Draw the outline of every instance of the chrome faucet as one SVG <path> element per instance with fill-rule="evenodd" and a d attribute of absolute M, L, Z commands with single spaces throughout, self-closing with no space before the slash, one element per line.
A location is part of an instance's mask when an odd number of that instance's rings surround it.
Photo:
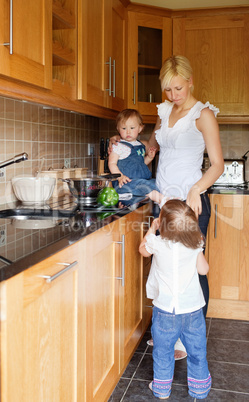
<path fill-rule="evenodd" d="M 22 161 L 24 161 L 28 159 L 28 155 L 25 151 L 24 153 L 20 154 L 17 155 L 12 158 L 2 162 L 0 162 L 0 168 L 3 168 L 14 163 L 18 163 Z"/>

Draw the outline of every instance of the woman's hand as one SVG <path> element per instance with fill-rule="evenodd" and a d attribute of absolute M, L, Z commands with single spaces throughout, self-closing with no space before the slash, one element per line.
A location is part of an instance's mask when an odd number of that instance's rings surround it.
<path fill-rule="evenodd" d="M 122 174 L 121 177 L 118 178 L 119 186 L 120 189 L 123 185 L 129 183 L 127 182 L 131 182 L 131 179 L 128 177 Z"/>
<path fill-rule="evenodd" d="M 199 189 L 195 184 L 190 190 L 188 194 L 186 202 L 188 206 L 192 208 L 192 209 L 195 213 L 197 219 L 202 212 L 202 206 L 200 194 Z"/>
<path fill-rule="evenodd" d="M 113 144 L 116 145 L 119 141 L 120 143 L 121 138 L 120 135 L 117 134 L 117 135 L 110 137 L 108 149 L 108 154 L 110 154 L 111 153 Z"/>

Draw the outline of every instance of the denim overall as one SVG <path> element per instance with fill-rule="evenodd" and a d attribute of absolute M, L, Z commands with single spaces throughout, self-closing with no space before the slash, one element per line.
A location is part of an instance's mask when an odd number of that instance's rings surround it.
<path fill-rule="evenodd" d="M 145 151 L 145 147 L 141 142 L 140 145 L 133 146 L 132 144 L 123 141 L 119 141 L 131 149 L 131 153 L 127 158 L 119 160 L 117 164 L 118 167 L 121 172 L 133 181 L 123 185 L 120 189 L 119 186 L 118 181 L 113 182 L 113 186 L 119 194 L 127 193 L 131 193 L 136 196 L 144 196 L 153 190 L 159 191 L 155 183 L 155 179 L 151 179 L 152 174 L 148 167 L 144 162 Z"/>

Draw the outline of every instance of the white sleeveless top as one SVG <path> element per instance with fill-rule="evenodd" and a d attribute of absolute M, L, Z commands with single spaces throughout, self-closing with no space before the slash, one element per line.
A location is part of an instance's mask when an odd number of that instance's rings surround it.
<path fill-rule="evenodd" d="M 171 129 L 168 125 L 169 119 L 174 103 L 167 101 L 158 105 L 158 114 L 161 120 L 161 126 L 156 132 L 156 139 L 160 147 L 159 159 L 156 177 L 156 183 L 161 193 L 168 196 L 175 197 L 179 197 L 185 201 L 190 188 L 203 176 L 201 170 L 205 145 L 202 133 L 196 128 L 196 119 L 200 118 L 201 112 L 204 108 L 208 108 L 213 111 L 215 118 L 219 112 L 219 109 L 207 102 L 204 104 L 199 101 L 190 109 L 187 115 L 177 121 Z"/>

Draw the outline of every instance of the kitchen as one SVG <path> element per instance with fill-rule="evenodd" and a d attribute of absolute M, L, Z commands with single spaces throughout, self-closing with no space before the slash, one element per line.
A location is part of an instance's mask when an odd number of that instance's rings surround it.
<path fill-rule="evenodd" d="M 95 144 L 94 169 L 96 171 L 100 137 L 108 138 L 115 133 L 114 121 L 117 111 L 124 107 L 124 100 L 129 95 L 129 106 L 133 104 L 133 92 L 132 81 L 129 80 L 128 88 L 124 85 L 119 87 L 116 98 L 109 97 L 109 91 L 103 91 L 109 86 L 102 82 L 96 82 L 98 76 L 99 80 L 108 78 L 108 66 L 103 66 L 102 75 L 94 72 L 98 65 L 96 57 L 101 54 L 101 60 L 105 55 L 100 45 L 101 32 L 95 27 L 96 37 L 90 31 L 91 45 L 86 42 L 86 30 L 90 28 L 85 18 L 96 12 L 96 26 L 101 11 L 94 2 L 78 1 L 78 10 L 75 1 L 65 2 L 53 1 L 53 9 L 50 1 L 38 1 L 42 11 L 45 9 L 49 19 L 54 21 L 48 28 L 40 27 L 44 36 L 53 34 L 53 50 L 51 40 L 41 42 L 45 45 L 43 60 L 50 60 L 53 67 L 42 73 L 37 61 L 39 55 L 35 54 L 34 60 L 29 62 L 38 72 L 25 75 L 24 59 L 15 60 L 20 69 L 10 68 L 10 72 L 1 71 L 0 86 L 0 120 L 1 162 L 25 151 L 30 156 L 27 161 L 7 167 L 0 181 L 1 204 L 12 202 L 14 198 L 11 183 L 12 177 L 22 174 L 35 174 L 39 168 L 42 158 L 46 158 L 43 169 L 47 171 L 50 167 L 61 169 L 65 163 L 65 159 L 69 161 L 72 168 L 76 165 L 80 168 L 92 169 L 92 156 L 88 154 L 88 144 Z M 238 90 L 244 101 L 236 104 L 237 99 L 226 103 L 222 98 L 220 109 L 225 112 L 218 118 L 224 155 L 225 159 L 240 159 L 249 149 L 248 133 L 249 129 L 247 94 L 246 87 Z M 56 232 L 40 236 L 35 233 L 31 242 L 30 235 L 21 240 L 20 233 L 12 230 L 7 239 L 10 246 L 6 252 L 6 244 L 0 247 L 0 254 L 13 261 L 23 258 L 28 259 L 30 254 L 36 252 L 41 246 L 48 247 L 61 236 Z M 146 119 L 145 135 L 149 135 L 153 126 L 156 112 L 155 103 L 140 102 L 139 106 Z M 126 8 L 121 10 L 118 2 L 113 2 L 116 11 L 113 27 L 118 30 L 119 50 L 126 19 Z M 150 20 L 158 24 L 158 12 L 151 8 L 145 9 L 141 6 L 140 12 L 144 21 L 148 11 L 155 16 Z M 244 6 L 235 12 L 248 18 L 248 8 Z M 237 292 L 237 285 L 230 287 L 223 284 L 223 291 Z M 112 41 L 108 41 L 108 48 L 112 44 L 112 53 L 121 57 Z M 121 78 L 128 81 L 126 74 L 125 61 L 123 60 L 124 71 Z M 245 168 L 246 180 L 249 173 L 249 164 L 246 160 Z M 78 395 L 85 390 L 82 380 L 78 390 Z M 166 22 L 170 16 L 170 12 L 166 10 L 163 14 Z M 92 43 L 96 43 L 98 51 L 91 53 Z M 65 29 L 61 28 L 62 21 L 66 20 L 69 28 Z M 239 17 L 239 32 L 243 32 L 243 24 Z M 110 35 L 107 24 L 104 24 L 105 34 Z M 89 55 L 90 65 L 86 68 L 85 60 Z M 78 24 L 73 20 L 72 15 L 78 15 Z M 84 365 L 81 361 L 79 367 L 84 374 Z M 26 16 L 30 16 L 33 2 L 30 2 L 30 9 Z M 64 12 L 60 13 L 60 3 L 64 5 Z M 139 6 L 134 6 L 134 13 L 139 12 Z M 74 341 L 73 346 L 74 357 L 77 349 Z M 110 11 L 108 7 L 106 18 L 110 18 Z M 177 21 L 185 17 L 177 14 Z M 234 295 L 227 299 L 232 304 Z M 75 62 L 77 51 L 81 56 Z M 128 361 L 128 357 L 122 357 L 123 362 Z M 243 84 L 248 82 L 245 74 Z M 1 38 L 1 42 L 7 42 L 6 38 Z M 235 112 L 230 110 L 232 102 Z M 6 52 L 0 58 L 5 60 Z M 240 85 L 235 78 L 234 85 Z M 245 38 L 240 41 L 240 49 Z M 74 63 L 70 60 L 74 53 Z M 175 47 L 179 46 L 175 38 Z M 72 52 L 66 52 L 67 46 Z M 114 241 L 123 241 L 119 237 Z M 81 313 L 84 320 L 84 308 Z M 65 9 L 72 11 L 66 14 Z M 209 98 L 203 89 L 202 93 Z M 81 36 L 77 43 L 77 35 Z M 247 319 L 245 315 L 239 319 Z M 244 55 L 245 63 L 248 56 Z M 133 5 L 128 5 L 129 11 Z M 192 13 L 198 17 L 198 12 Z M 117 79 L 121 73 L 117 72 Z M 215 312 L 219 306 L 215 305 Z M 84 343 L 80 346 L 84 350 Z M 236 10 L 230 9 L 233 14 Z M 237 235 L 236 242 L 240 241 Z M 5 9 L 2 16 L 7 13 Z M 78 400 L 75 395 L 73 400 Z M 59 43 L 64 45 L 59 47 Z"/>

